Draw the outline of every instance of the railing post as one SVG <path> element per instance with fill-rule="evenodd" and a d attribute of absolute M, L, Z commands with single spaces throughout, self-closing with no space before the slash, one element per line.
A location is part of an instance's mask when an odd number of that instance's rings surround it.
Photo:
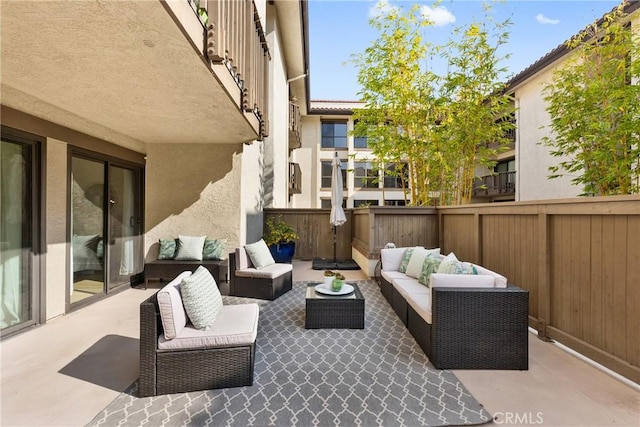
<path fill-rule="evenodd" d="M 224 59 L 224 44 L 222 19 L 223 19 L 223 0 L 207 0 L 207 11 L 209 19 L 207 29 L 207 35 L 206 50 L 207 56 L 211 62 L 222 62 Z"/>
<path fill-rule="evenodd" d="M 547 335 L 546 328 L 550 321 L 551 313 L 551 270 L 550 266 L 551 262 L 550 247 L 550 235 L 548 216 L 546 210 L 546 206 L 542 205 L 539 207 L 538 220 L 538 287 L 538 337 L 545 341 L 551 341 Z"/>

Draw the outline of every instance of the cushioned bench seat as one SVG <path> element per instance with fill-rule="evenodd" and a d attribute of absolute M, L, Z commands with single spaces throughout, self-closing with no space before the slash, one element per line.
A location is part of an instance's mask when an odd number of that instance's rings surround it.
<path fill-rule="evenodd" d="M 221 346 L 249 345 L 255 342 L 257 335 L 259 311 L 258 305 L 253 303 L 238 305 L 225 305 L 210 330 L 199 330 L 188 324 L 175 338 L 168 340 L 162 334 L 158 339 L 158 349 L 188 349 Z"/>

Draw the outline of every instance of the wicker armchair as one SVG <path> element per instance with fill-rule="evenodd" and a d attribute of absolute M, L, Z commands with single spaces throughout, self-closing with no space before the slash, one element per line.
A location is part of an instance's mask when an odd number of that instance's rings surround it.
<path fill-rule="evenodd" d="M 255 343 L 235 346 L 220 346 L 196 349 L 162 350 L 158 348 L 158 337 L 164 333 L 158 307 L 157 293 L 140 304 L 140 376 L 138 389 L 139 397 L 143 397 L 200 390 L 246 386 L 253 385 L 255 352 Z"/>
<path fill-rule="evenodd" d="M 292 289 L 292 268 L 291 264 L 276 264 L 261 271 L 253 268 L 247 255 L 244 248 L 239 248 L 229 254 L 229 295 L 269 300 L 274 300 L 285 293 Z M 268 271 L 272 267 L 274 267 L 272 272 Z"/>

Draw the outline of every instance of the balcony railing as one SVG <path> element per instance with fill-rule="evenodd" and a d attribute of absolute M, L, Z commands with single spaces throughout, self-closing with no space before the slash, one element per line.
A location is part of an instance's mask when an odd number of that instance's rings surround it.
<path fill-rule="evenodd" d="M 515 194 L 516 173 L 514 170 L 509 172 L 500 172 L 496 174 L 484 176 L 477 179 L 474 185 L 472 196 L 475 197 L 479 197 L 494 196 Z"/>
<path fill-rule="evenodd" d="M 290 101 L 289 106 L 289 149 L 295 149 L 301 147 L 301 118 L 300 109 L 298 105 Z"/>
<path fill-rule="evenodd" d="M 207 56 L 211 62 L 224 64 L 235 81 L 242 94 L 241 107 L 245 113 L 254 115 L 259 122 L 259 139 L 268 135 L 268 66 L 270 55 L 266 39 L 258 13 L 253 0 L 200 0 L 200 6 L 206 5 L 208 18 L 207 33 Z"/>

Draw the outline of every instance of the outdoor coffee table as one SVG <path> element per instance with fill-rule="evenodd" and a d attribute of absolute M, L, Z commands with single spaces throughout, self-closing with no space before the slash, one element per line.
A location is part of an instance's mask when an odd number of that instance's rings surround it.
<path fill-rule="evenodd" d="M 349 283 L 355 290 L 348 295 L 334 296 L 326 295 L 316 292 L 315 287 L 318 283 L 308 284 L 306 295 L 306 302 L 305 325 L 306 329 L 332 328 L 341 329 L 364 329 L 364 320 L 365 300 L 361 292 L 356 284 Z"/>

